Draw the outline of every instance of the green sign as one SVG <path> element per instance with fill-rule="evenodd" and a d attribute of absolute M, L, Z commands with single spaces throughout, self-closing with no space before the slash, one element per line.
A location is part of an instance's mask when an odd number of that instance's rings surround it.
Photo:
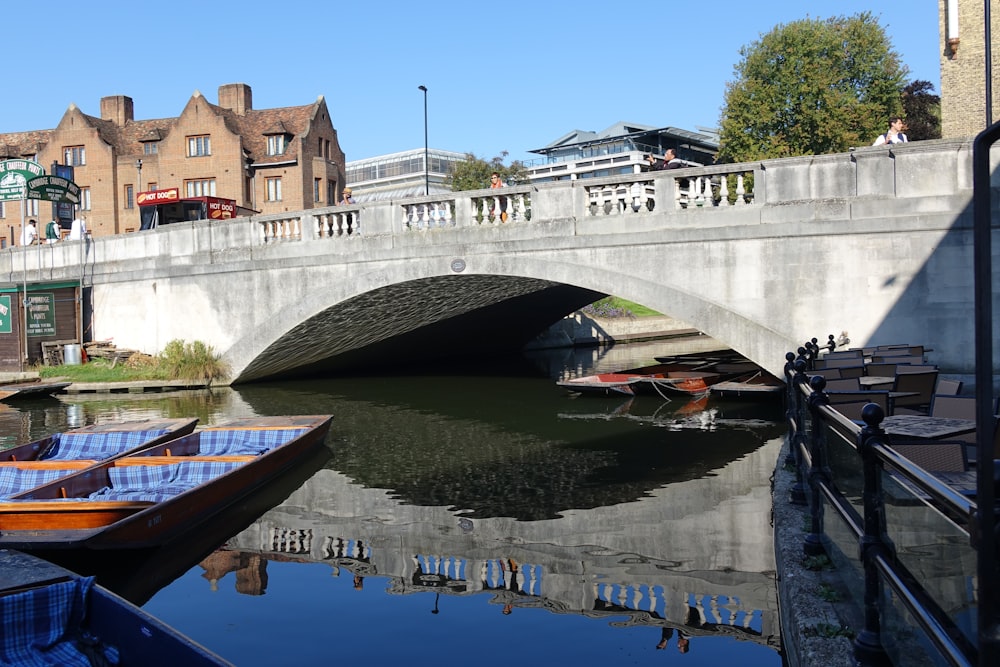
<path fill-rule="evenodd" d="M 38 199 L 56 202 L 67 202 L 75 204 L 80 204 L 80 188 L 74 182 L 58 176 L 49 175 L 37 177 L 27 181 L 27 199 Z"/>
<path fill-rule="evenodd" d="M 11 299 L 10 295 L 0 295 L 0 334 L 7 334 L 12 333 L 12 321 L 14 314 L 11 308 Z"/>
<path fill-rule="evenodd" d="M 0 201 L 16 200 L 26 198 L 26 187 L 29 180 L 45 175 L 45 170 L 41 165 L 34 161 L 22 159 L 12 159 L 0 161 Z"/>
<path fill-rule="evenodd" d="M 50 336 L 56 334 L 55 319 L 55 299 L 53 293 L 30 293 L 28 297 L 27 314 L 27 333 L 28 337 Z"/>

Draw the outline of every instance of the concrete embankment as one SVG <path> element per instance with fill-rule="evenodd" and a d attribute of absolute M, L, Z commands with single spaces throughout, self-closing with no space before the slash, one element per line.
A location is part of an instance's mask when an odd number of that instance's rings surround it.
<path fill-rule="evenodd" d="M 609 318 L 590 316 L 578 311 L 564 318 L 552 326 L 528 345 L 528 349 L 538 349 L 597 345 L 702 335 L 699 331 L 684 322 L 668 316 L 624 317 Z"/>

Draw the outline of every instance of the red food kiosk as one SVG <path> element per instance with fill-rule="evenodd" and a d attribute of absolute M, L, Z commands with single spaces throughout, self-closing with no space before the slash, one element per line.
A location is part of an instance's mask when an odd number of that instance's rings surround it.
<path fill-rule="evenodd" d="M 197 220 L 222 220 L 244 215 L 253 215 L 255 211 L 237 205 L 234 200 L 209 196 L 181 198 L 178 188 L 141 192 L 137 194 L 137 203 L 140 208 L 141 223 L 140 230 L 154 229 L 160 225 Z"/>

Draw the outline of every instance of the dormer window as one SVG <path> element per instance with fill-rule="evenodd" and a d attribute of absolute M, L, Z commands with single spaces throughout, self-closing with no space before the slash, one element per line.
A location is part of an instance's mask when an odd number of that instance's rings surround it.
<path fill-rule="evenodd" d="M 287 140 L 287 135 L 281 134 L 268 136 L 267 139 L 268 143 L 267 150 L 267 155 L 283 155 L 286 151 L 288 141 Z"/>
<path fill-rule="evenodd" d="M 285 154 L 292 135 L 282 121 L 277 120 L 266 129 L 263 133 L 267 139 L 267 155 L 272 156 Z"/>

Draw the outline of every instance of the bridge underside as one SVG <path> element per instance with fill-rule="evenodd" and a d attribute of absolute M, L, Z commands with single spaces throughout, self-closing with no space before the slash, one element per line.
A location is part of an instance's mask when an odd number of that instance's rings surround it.
<path fill-rule="evenodd" d="M 564 316 L 606 295 L 597 291 L 541 280 L 510 276 L 460 275 L 427 278 L 380 288 L 331 306 L 289 330 L 248 364 L 233 383 L 364 372 L 386 372 L 475 354 L 491 358 L 519 349 Z"/>

